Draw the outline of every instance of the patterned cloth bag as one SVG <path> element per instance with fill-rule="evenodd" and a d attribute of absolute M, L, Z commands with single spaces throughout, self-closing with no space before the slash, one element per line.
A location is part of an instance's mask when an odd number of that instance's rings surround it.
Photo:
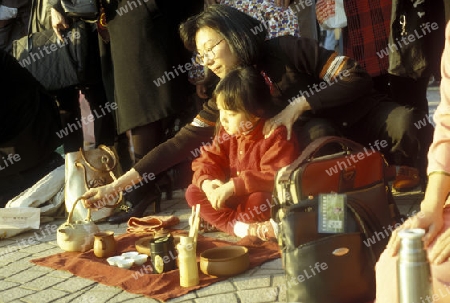
<path fill-rule="evenodd" d="M 300 37 L 301 33 L 299 29 L 297 16 L 290 7 L 286 8 L 280 7 L 275 4 L 274 0 L 221 0 L 220 4 L 231 6 L 247 14 L 260 21 L 267 30 L 268 32 L 266 39 L 271 39 L 279 36 L 290 35 Z M 259 30 L 255 28 L 255 34 Z"/>
<path fill-rule="evenodd" d="M 339 28 L 343 28 L 347 26 L 347 20 L 344 8 L 343 0 L 318 0 L 316 4 L 316 14 L 318 23 L 326 30 L 331 29 Z"/>

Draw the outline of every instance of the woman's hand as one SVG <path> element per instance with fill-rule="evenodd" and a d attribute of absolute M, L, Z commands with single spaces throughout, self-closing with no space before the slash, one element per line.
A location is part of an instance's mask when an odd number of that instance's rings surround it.
<path fill-rule="evenodd" d="M 51 21 L 53 29 L 57 36 L 63 42 L 62 31 L 65 29 L 69 28 L 69 25 L 66 20 L 64 16 L 59 12 L 53 8 L 51 8 Z"/>
<path fill-rule="evenodd" d="M 106 185 L 90 189 L 80 197 L 84 200 L 84 205 L 86 208 L 99 209 L 104 207 L 105 205 L 110 204 L 109 201 L 116 201 L 119 194 L 111 184 Z"/>
<path fill-rule="evenodd" d="M 388 244 L 388 248 L 391 252 L 392 256 L 397 255 L 400 247 L 400 239 L 397 233 L 402 230 L 407 229 L 417 228 L 426 230 L 426 233 L 423 239 L 425 248 L 427 248 L 431 242 L 435 239 L 437 235 L 444 225 L 442 211 L 421 211 L 406 221 L 402 225 L 393 232 Z M 450 240 L 450 233 L 449 238 Z"/>
<path fill-rule="evenodd" d="M 271 119 L 267 120 L 264 127 L 263 132 L 266 138 L 270 136 L 275 129 L 281 125 L 284 125 L 287 129 L 287 139 L 289 140 L 291 136 L 292 128 L 293 125 L 300 115 L 305 111 L 311 109 L 310 105 L 303 96 L 296 99 L 282 110 L 281 112 Z"/>

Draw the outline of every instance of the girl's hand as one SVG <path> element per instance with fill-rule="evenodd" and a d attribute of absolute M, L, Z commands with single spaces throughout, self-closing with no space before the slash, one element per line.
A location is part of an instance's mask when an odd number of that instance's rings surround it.
<path fill-rule="evenodd" d="M 57 36 L 63 42 L 63 38 L 61 32 L 65 29 L 69 28 L 69 25 L 63 15 L 53 8 L 51 8 L 51 22 L 53 29 Z"/>
<path fill-rule="evenodd" d="M 390 239 L 387 247 L 391 250 L 392 257 L 393 256 L 397 255 L 400 247 L 400 239 L 398 233 L 400 230 L 416 228 L 425 229 L 426 233 L 423 239 L 425 248 L 427 248 L 431 242 L 435 239 L 437 235 L 444 225 L 442 212 L 430 211 L 421 211 L 406 221 L 405 221 L 403 225 L 397 228 L 393 233 Z"/>
<path fill-rule="evenodd" d="M 295 122 L 302 113 L 307 110 L 311 108 L 309 104 L 303 96 L 296 99 L 285 108 L 273 118 L 266 121 L 263 131 L 266 138 L 269 137 L 276 128 L 281 125 L 285 126 L 287 130 L 287 139 L 289 140 L 291 136 L 292 127 Z"/>
<path fill-rule="evenodd" d="M 113 201 L 117 199 L 118 195 L 116 191 L 111 185 L 112 184 L 108 184 L 103 186 L 89 189 L 86 193 L 81 196 L 82 199 L 84 199 L 84 205 L 86 208 L 99 209 L 103 207 L 108 204 L 108 201 Z"/>
<path fill-rule="evenodd" d="M 215 189 L 223 185 L 223 182 L 219 180 L 215 179 L 216 180 L 204 180 L 201 185 L 201 188 L 207 197 L 210 202 Z"/>
<path fill-rule="evenodd" d="M 286 8 L 290 5 L 291 1 L 292 0 L 275 0 L 275 4 L 278 6 Z"/>
<path fill-rule="evenodd" d="M 212 206 L 215 210 L 219 210 L 225 206 L 226 200 L 234 194 L 234 182 L 230 181 L 217 188 L 213 191 L 213 193 L 210 198 L 208 198 Z"/>

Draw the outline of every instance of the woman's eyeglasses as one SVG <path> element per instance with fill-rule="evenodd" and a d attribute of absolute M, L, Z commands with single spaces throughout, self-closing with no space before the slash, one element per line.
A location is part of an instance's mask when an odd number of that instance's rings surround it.
<path fill-rule="evenodd" d="M 199 55 L 201 54 L 197 53 L 195 59 L 196 63 L 200 64 L 201 65 L 205 65 L 205 62 L 207 62 L 215 59 L 215 54 L 213 51 L 214 48 L 221 43 L 224 39 L 222 39 L 219 41 L 214 45 L 205 51 L 203 55 Z"/>

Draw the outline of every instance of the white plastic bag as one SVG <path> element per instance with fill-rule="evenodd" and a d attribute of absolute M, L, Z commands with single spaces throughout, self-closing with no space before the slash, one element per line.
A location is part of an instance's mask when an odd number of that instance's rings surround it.
<path fill-rule="evenodd" d="M 38 208 L 42 216 L 51 216 L 58 212 L 64 201 L 64 196 L 65 166 L 61 165 L 46 175 L 35 184 L 12 199 L 6 204 L 5 208 L 21 208 L 23 207 Z"/>
<path fill-rule="evenodd" d="M 316 14 L 318 22 L 322 27 L 322 28 L 326 30 L 339 28 L 343 28 L 347 26 L 347 20 L 344 8 L 343 0 L 318 0 L 316 4 Z"/>
<path fill-rule="evenodd" d="M 34 208 L 23 207 L 19 208 L 0 208 L 0 240 L 2 239 L 11 237 L 25 231 L 32 229 L 39 229 L 40 223 L 40 212 L 39 208 Z"/>

